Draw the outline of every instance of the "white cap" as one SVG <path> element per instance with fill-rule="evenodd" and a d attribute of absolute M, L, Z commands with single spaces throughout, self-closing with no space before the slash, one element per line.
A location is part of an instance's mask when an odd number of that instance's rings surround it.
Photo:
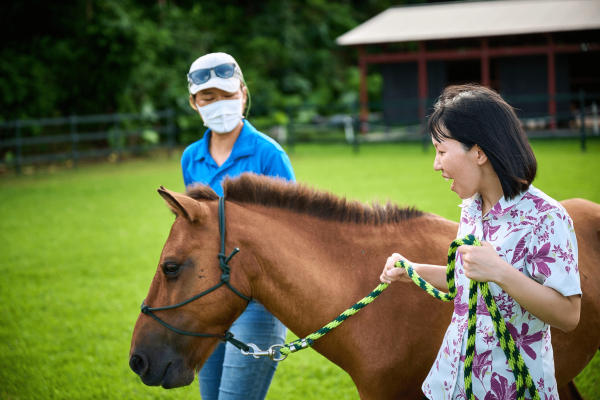
<path fill-rule="evenodd" d="M 192 82 L 189 87 L 189 91 L 193 95 L 202 90 L 210 88 L 217 88 L 230 93 L 236 92 L 240 87 L 242 75 L 241 70 L 235 60 L 231 55 L 224 53 L 210 53 L 198 58 L 191 66 L 189 72 L 192 72 L 201 69 L 213 68 L 221 64 L 234 63 L 236 66 L 235 71 L 233 76 L 229 78 L 221 78 L 216 75 L 214 70 L 211 70 L 211 78 L 203 84 L 197 85 Z"/>

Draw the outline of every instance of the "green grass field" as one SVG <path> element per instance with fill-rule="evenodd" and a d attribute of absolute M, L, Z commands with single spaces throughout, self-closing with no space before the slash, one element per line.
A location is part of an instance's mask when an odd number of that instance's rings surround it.
<path fill-rule="evenodd" d="M 146 295 L 173 218 L 155 190 L 160 184 L 175 191 L 184 191 L 178 159 L 157 158 L 134 160 L 119 165 L 109 164 L 83 166 L 79 169 L 0 179 L 0 236 L 2 247 L 0 260 L 0 399 L 199 399 L 197 381 L 188 387 L 169 391 L 144 385 L 128 367 L 128 354 L 132 331 L 142 300 Z M 419 144 L 382 144 L 362 147 L 358 156 L 347 146 L 298 146 L 291 157 L 298 180 L 349 197 L 365 201 L 390 199 L 456 220 L 459 216 L 459 200 L 442 178 L 432 169 L 433 149 L 426 155 Z M 588 152 L 582 155 L 576 141 L 541 141 L 532 143 L 540 166 L 535 186 L 557 199 L 581 197 L 600 203 L 600 141 L 588 141 Z M 268 399 L 358 398 L 356 390 L 347 374 L 311 349 L 294 355 L 280 365 L 268 395 Z M 600 398 L 600 355 L 596 357 L 576 381 L 587 400 Z M 382 266 L 387 255 L 382 255 Z"/>

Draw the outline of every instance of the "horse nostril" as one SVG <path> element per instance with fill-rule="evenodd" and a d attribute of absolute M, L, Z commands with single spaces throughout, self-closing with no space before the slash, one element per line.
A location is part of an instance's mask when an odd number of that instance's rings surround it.
<path fill-rule="evenodd" d="M 133 372 L 134 372 L 140 376 L 144 375 L 147 370 L 148 366 L 147 359 L 143 356 L 134 355 L 130 358 L 129 363 L 129 365 Z"/>

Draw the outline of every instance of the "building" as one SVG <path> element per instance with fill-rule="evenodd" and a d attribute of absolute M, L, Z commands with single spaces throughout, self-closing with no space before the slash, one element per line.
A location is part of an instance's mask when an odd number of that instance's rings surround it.
<path fill-rule="evenodd" d="M 600 0 L 499 0 L 495 1 L 469 1 L 392 7 L 338 38 L 338 45 L 358 47 L 361 76 L 360 101 L 364 132 L 369 110 L 367 94 L 367 69 L 369 65 L 378 65 L 384 80 L 382 112 L 386 124 L 412 123 L 422 121 L 433 101 L 446 85 L 478 82 L 499 91 L 518 111 L 521 118 L 542 120 L 545 128 L 555 129 L 568 123 L 573 109 L 580 105 L 578 92 L 584 90 L 589 105 L 594 94 L 600 97 Z"/>

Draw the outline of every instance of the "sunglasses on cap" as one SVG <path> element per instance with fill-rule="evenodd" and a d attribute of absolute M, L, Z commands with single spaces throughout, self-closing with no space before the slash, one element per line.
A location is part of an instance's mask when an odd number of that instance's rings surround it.
<path fill-rule="evenodd" d="M 233 77 L 236 73 L 236 63 L 227 63 L 216 66 L 212 68 L 200 69 L 193 71 L 187 75 L 188 77 L 188 81 L 192 84 L 199 85 L 207 82 L 211 77 L 211 71 L 215 70 L 214 71 L 216 76 L 225 79 Z M 237 73 L 237 74 L 241 79 L 241 74 Z"/>

